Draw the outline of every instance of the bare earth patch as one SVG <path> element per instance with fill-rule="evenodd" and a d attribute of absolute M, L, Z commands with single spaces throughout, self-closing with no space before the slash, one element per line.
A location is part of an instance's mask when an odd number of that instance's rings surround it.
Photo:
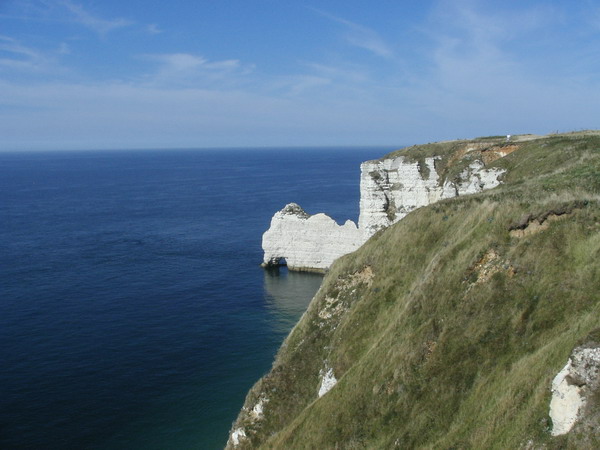
<path fill-rule="evenodd" d="M 509 226 L 509 232 L 511 237 L 521 238 L 547 229 L 550 225 L 550 223 L 569 217 L 575 208 L 579 208 L 582 206 L 579 201 L 574 203 L 566 205 L 547 211 L 542 214 L 534 215 L 530 213 L 523 216 L 516 222 Z"/>
<path fill-rule="evenodd" d="M 504 272 L 510 277 L 514 276 L 516 274 L 516 270 L 509 261 L 501 258 L 495 249 L 490 249 L 468 270 L 468 279 L 472 279 L 476 277 L 474 281 L 472 282 L 470 287 L 487 282 L 497 273 Z"/>
<path fill-rule="evenodd" d="M 520 148 L 520 146 L 515 144 L 509 145 L 494 146 L 490 148 L 483 150 L 481 154 L 484 164 L 489 164 L 512 153 Z"/>

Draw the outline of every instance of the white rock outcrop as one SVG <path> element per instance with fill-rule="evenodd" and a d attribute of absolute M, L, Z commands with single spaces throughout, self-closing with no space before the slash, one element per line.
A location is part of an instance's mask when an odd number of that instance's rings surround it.
<path fill-rule="evenodd" d="M 326 368 L 326 370 L 322 370 L 320 374 L 321 376 L 321 383 L 318 392 L 318 397 L 320 398 L 328 392 L 337 384 L 337 380 L 334 375 L 332 368 Z"/>
<path fill-rule="evenodd" d="M 442 180 L 435 169 L 439 157 L 427 157 L 422 163 L 401 156 L 394 158 L 364 162 L 361 166 L 360 193 L 360 212 L 358 226 L 350 220 L 341 226 L 325 214 L 308 215 L 298 204 L 290 203 L 272 217 L 270 228 L 263 234 L 264 266 L 275 266 L 283 264 L 294 270 L 325 270 L 338 258 L 357 249 L 376 232 L 395 223 L 417 208 L 431 204 L 441 199 L 480 192 L 500 184 L 499 177 L 505 171 L 498 169 L 486 169 L 482 161 L 476 160 L 464 169 L 457 180 Z"/>
<path fill-rule="evenodd" d="M 577 420 L 580 408 L 583 406 L 583 400 L 580 394 L 581 387 L 568 382 L 567 378 L 572 368 L 572 362 L 570 358 L 567 365 L 557 374 L 552 383 L 552 397 L 550 405 L 550 415 L 553 425 L 551 433 L 554 436 L 565 434 L 571 429 Z"/>
<path fill-rule="evenodd" d="M 226 446 L 226 449 L 236 448 L 253 436 L 253 429 L 264 417 L 265 405 L 269 402 L 269 398 L 263 395 L 259 399 L 251 409 L 244 407 L 243 409 L 247 414 L 247 418 L 249 421 L 245 423 L 246 428 L 239 426 L 231 430 L 229 436 Z"/>
<path fill-rule="evenodd" d="M 446 181 L 442 183 L 435 167 L 438 157 L 425 158 L 423 163 L 410 161 L 403 157 L 396 158 L 364 162 L 361 166 L 359 229 L 365 231 L 368 236 L 399 221 L 413 210 L 447 198 L 476 193 L 495 187 L 500 184 L 499 177 L 504 171 L 497 169 L 485 169 L 482 161 L 474 161 L 461 173 L 458 181 Z"/>
<path fill-rule="evenodd" d="M 234 447 L 239 446 L 241 442 L 247 438 L 246 434 L 243 428 L 237 428 L 231 433 L 230 438 L 228 444 L 232 445 Z"/>
<path fill-rule="evenodd" d="M 549 413 L 553 424 L 551 434 L 555 436 L 567 434 L 582 417 L 582 413 L 591 394 L 598 391 L 600 384 L 600 347 L 587 348 L 579 347 L 574 350 L 565 367 L 557 374 L 552 383 L 552 396 Z"/>
<path fill-rule="evenodd" d="M 277 266 L 285 262 L 291 270 L 323 270 L 327 268 L 338 258 L 359 248 L 363 242 L 362 235 L 355 223 L 349 220 L 343 225 L 339 225 L 331 218 L 324 214 L 309 215 L 298 205 L 291 202 L 273 216 L 269 230 L 263 234 L 264 266 Z"/>
<path fill-rule="evenodd" d="M 250 412 L 250 417 L 251 417 L 255 420 L 259 420 L 263 418 L 265 404 L 268 403 L 269 399 L 265 397 L 261 397 L 257 403 L 254 406 Z"/>

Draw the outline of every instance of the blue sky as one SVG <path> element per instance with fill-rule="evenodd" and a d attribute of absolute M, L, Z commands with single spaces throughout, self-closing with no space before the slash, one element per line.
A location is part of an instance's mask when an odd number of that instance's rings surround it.
<path fill-rule="evenodd" d="M 0 150 L 341 145 L 406 145 L 440 140 L 501 134 L 534 133 L 600 128 L 600 1 L 483 1 L 471 0 L 433 1 L 277 0 L 161 0 L 0 0 Z"/>

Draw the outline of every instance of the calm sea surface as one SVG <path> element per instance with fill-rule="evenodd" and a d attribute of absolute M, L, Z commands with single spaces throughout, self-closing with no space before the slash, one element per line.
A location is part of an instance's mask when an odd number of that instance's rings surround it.
<path fill-rule="evenodd" d="M 320 275 L 262 271 L 258 264 L 262 261 L 261 239 L 273 213 L 294 200 L 310 213 L 327 212 L 339 222 L 358 219 L 359 162 L 380 157 L 392 148 L 314 149 L 71 152 L 0 154 L 0 448 L 216 449 L 224 447 L 229 429 L 251 385 L 270 368 L 275 352 L 320 285 Z"/>

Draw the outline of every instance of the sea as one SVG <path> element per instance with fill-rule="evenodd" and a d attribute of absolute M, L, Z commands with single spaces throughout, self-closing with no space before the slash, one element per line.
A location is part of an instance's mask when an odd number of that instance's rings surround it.
<path fill-rule="evenodd" d="M 360 162 L 384 156 L 392 147 L 63 151 L 0 153 L 0 449 L 219 449 L 225 446 L 229 430 L 251 386 L 270 369 L 277 350 L 320 286 L 322 275 L 262 269 L 261 239 L 274 213 L 293 200 L 310 213 L 326 212 L 340 223 L 358 218 Z"/>

